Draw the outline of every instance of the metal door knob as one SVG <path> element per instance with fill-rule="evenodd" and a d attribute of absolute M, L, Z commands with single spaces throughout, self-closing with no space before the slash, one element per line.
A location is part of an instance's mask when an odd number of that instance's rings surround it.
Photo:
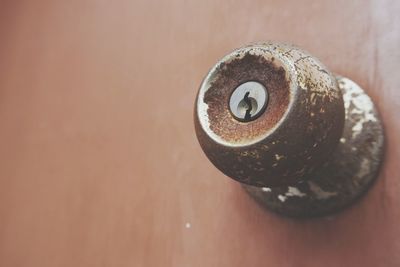
<path fill-rule="evenodd" d="M 384 137 L 381 123 L 373 102 L 358 85 L 346 78 L 333 75 L 319 60 L 293 45 L 266 43 L 247 46 L 236 50 L 226 56 L 212 68 L 200 86 L 195 105 L 195 127 L 198 140 L 203 150 L 211 162 L 226 175 L 242 183 L 247 191 L 262 204 L 275 211 L 290 216 L 313 216 L 329 214 L 350 204 L 365 191 L 377 175 L 383 152 Z"/>

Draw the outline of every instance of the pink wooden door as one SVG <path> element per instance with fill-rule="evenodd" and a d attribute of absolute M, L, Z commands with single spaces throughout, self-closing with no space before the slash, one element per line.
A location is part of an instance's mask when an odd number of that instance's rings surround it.
<path fill-rule="evenodd" d="M 0 4 L 0 267 L 27 266 L 31 267 L 76 266 L 325 266 L 400 266 L 400 177 L 399 173 L 400 91 L 400 2 L 387 0 L 287 1 L 107 1 L 103 0 L 37 1 L 5 1 Z M 204 75 L 219 58 L 236 47 L 262 40 L 286 41 L 299 45 L 321 59 L 332 71 L 350 77 L 363 86 L 377 104 L 384 121 L 388 146 L 385 162 L 379 179 L 367 196 L 355 206 L 330 218 L 301 222 L 279 217 L 262 209 L 241 189 L 240 185 L 225 177 L 208 162 L 197 143 L 192 122 L 192 113 L 195 94 Z"/>

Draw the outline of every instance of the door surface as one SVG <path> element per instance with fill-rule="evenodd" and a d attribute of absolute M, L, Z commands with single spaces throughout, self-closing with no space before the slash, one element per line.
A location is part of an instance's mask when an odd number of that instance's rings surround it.
<path fill-rule="evenodd" d="M 0 1 L 0 267 L 27 266 L 31 267 L 76 266 L 253 266 L 400 266 L 400 176 L 399 172 L 400 92 L 400 1 L 381 0 L 291 1 L 93 1 Z M 371 95 L 380 111 L 386 130 L 386 157 L 378 180 L 367 196 L 349 209 L 328 218 L 300 221 L 282 218 L 262 209 L 232 180 L 224 176 L 209 163 L 197 143 L 192 118 L 194 100 L 199 84 L 208 70 L 218 59 L 235 48 L 252 42 L 264 40 L 284 41 L 295 44 L 311 52 L 334 72 L 354 79 Z"/>

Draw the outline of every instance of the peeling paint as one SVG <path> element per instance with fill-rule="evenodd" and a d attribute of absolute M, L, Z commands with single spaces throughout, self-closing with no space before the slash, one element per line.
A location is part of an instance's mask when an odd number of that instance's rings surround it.
<path fill-rule="evenodd" d="M 358 116 L 352 116 L 357 119 L 354 124 L 352 128 L 352 137 L 354 138 L 362 132 L 365 123 L 370 122 L 376 122 L 377 120 L 374 111 L 374 107 L 372 102 L 370 98 L 363 92 L 361 88 L 357 86 L 353 86 L 352 82 L 350 80 L 342 81 L 342 86 L 346 87 L 347 89 L 343 95 L 345 109 L 352 113 L 351 114 L 347 114 L 347 118 L 350 115 L 360 115 Z"/>
<path fill-rule="evenodd" d="M 282 195 L 278 195 L 278 199 L 282 202 L 285 202 L 287 198 L 287 197 Z"/>
<path fill-rule="evenodd" d="M 337 147 L 331 154 L 329 159 L 318 169 L 310 173 L 312 180 L 301 181 L 295 185 L 289 186 L 272 187 L 270 192 L 266 193 L 256 187 L 246 186 L 244 187 L 256 200 L 267 208 L 285 215 L 297 217 L 311 217 L 331 214 L 349 205 L 355 201 L 368 190 L 369 186 L 376 177 L 382 160 L 384 140 L 383 129 L 376 110 L 371 102 L 372 106 L 359 104 L 369 102 L 364 99 L 358 103 L 358 108 L 349 100 L 345 105 L 347 118 L 342 136 L 339 140 Z M 338 83 L 344 95 L 351 96 L 347 91 L 360 92 L 367 98 L 369 97 L 353 82 L 346 78 L 338 77 Z M 364 115 L 362 126 L 361 133 L 354 134 L 353 129 L 354 125 L 358 123 Z M 356 93 L 353 97 L 360 97 Z"/>
<path fill-rule="evenodd" d="M 289 186 L 288 189 L 288 193 L 287 191 L 286 196 L 293 196 L 302 197 L 306 196 L 306 194 L 301 192 L 298 188 Z"/>
<path fill-rule="evenodd" d="M 327 199 L 337 195 L 339 193 L 335 192 L 331 192 L 325 191 L 315 183 L 310 181 L 308 183 L 309 187 L 310 185 L 310 190 L 314 193 L 317 199 Z"/>

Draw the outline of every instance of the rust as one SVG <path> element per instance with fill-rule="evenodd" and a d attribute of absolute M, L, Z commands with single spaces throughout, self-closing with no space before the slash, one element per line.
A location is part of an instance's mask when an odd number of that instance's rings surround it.
<path fill-rule="evenodd" d="M 282 117 L 288 107 L 290 94 L 289 89 L 289 82 L 283 67 L 275 65 L 273 60 L 269 61 L 262 56 L 246 53 L 243 58 L 236 58 L 228 63 L 222 63 L 218 68 L 216 77 L 204 97 L 204 102 L 209 105 L 208 112 L 211 130 L 227 141 L 236 142 L 252 139 L 263 134 L 275 126 Z M 232 93 L 237 86 L 248 81 L 256 81 L 261 83 L 267 88 L 270 98 L 267 108 L 261 116 L 255 120 L 247 123 L 241 123 L 234 118 L 227 108 L 227 104 Z"/>
<path fill-rule="evenodd" d="M 242 183 L 257 186 L 277 186 L 290 183 L 295 183 L 307 176 L 329 156 L 338 143 L 342 133 L 344 121 L 343 101 L 335 79 L 327 72 L 320 71 L 324 67 L 303 51 L 288 45 L 268 45 L 263 46 L 247 47 L 231 54 L 213 68 L 201 86 L 198 100 L 195 112 L 195 124 L 197 137 L 202 148 L 212 163 L 226 175 Z M 229 99 L 236 87 L 247 81 L 257 81 L 267 88 L 269 95 L 269 101 L 266 111 L 254 121 L 244 123 L 236 120 L 229 111 Z"/>
<path fill-rule="evenodd" d="M 258 202 L 263 206 L 277 213 L 287 216 L 301 218 L 307 218 L 328 215 L 339 211 L 354 203 L 365 194 L 378 176 L 384 152 L 384 132 L 378 112 L 365 92 L 354 83 L 346 78 L 338 77 L 340 87 L 343 92 L 347 104 L 345 105 L 347 118 L 341 140 L 326 162 L 310 174 L 306 182 L 270 188 L 263 188 L 244 185 L 245 190 Z M 362 128 L 358 131 L 354 131 L 359 123 L 362 123 Z M 358 103 L 362 100 L 365 105 L 357 107 L 354 103 Z"/>
<path fill-rule="evenodd" d="M 244 184 L 247 191 L 258 201 L 272 210 L 291 216 L 317 216 L 329 213 L 348 205 L 365 192 L 376 176 L 382 153 L 383 139 L 382 128 L 373 103 L 359 86 L 347 79 L 334 77 L 321 63 L 306 52 L 291 45 L 269 43 L 241 48 L 228 55 L 210 71 L 200 88 L 195 108 L 195 127 L 198 140 L 203 150 L 212 163 L 226 175 Z M 229 101 L 232 93 L 239 85 L 249 81 L 255 81 L 264 85 L 269 93 L 269 101 L 266 111 L 253 121 L 239 123 L 230 112 Z"/>

